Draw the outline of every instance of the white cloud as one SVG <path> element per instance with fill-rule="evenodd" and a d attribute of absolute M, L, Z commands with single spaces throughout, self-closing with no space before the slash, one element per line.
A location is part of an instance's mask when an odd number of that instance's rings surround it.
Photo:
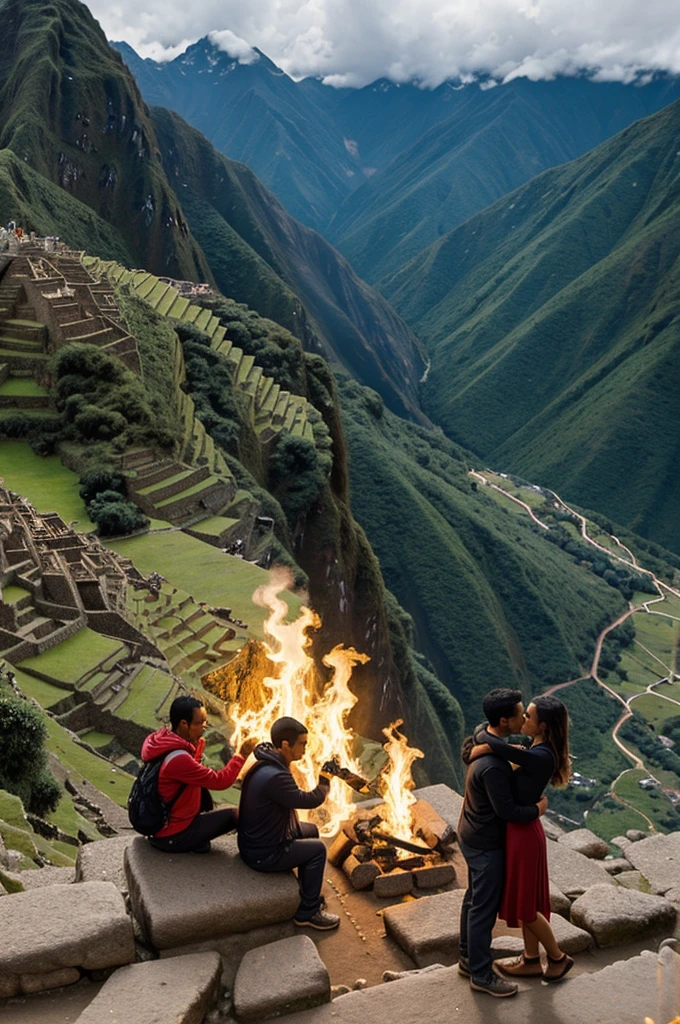
<path fill-rule="evenodd" d="M 226 53 L 230 57 L 237 60 L 240 64 L 247 65 L 253 64 L 259 60 L 259 55 L 256 51 L 249 43 L 235 35 L 231 30 L 226 29 L 220 31 L 216 30 L 209 32 L 209 40 L 219 49 Z"/>
<path fill-rule="evenodd" d="M 481 74 L 502 81 L 521 76 L 537 79 L 585 71 L 603 80 L 633 80 L 642 70 L 680 72 L 680 22 L 676 0 L 513 0 L 247 0 L 198 0 L 189 6 L 185 0 L 103 0 L 87 0 L 110 39 L 124 39 L 144 56 L 169 59 L 176 54 L 179 41 L 215 33 L 224 50 L 246 63 L 255 45 L 292 76 L 318 75 L 333 85 L 361 86 L 383 76 L 399 82 L 415 79 L 430 87 L 447 79 Z"/>

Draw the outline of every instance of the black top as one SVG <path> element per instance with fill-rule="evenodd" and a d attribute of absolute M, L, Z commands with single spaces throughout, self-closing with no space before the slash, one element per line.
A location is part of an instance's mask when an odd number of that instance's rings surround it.
<path fill-rule="evenodd" d="M 254 752 L 257 763 L 248 772 L 243 782 L 239 808 L 238 831 L 238 843 L 241 854 L 256 859 L 281 849 L 285 843 L 300 836 L 299 821 L 295 808 L 314 808 L 320 806 L 328 794 L 328 784 L 321 783 L 313 790 L 308 792 L 299 789 L 287 765 L 270 743 L 259 744 Z"/>
<path fill-rule="evenodd" d="M 509 821 L 522 823 L 535 820 L 539 815 L 535 802 L 530 806 L 519 806 L 513 792 L 513 772 L 508 763 L 500 757 L 485 755 L 472 762 L 467 770 L 465 798 L 457 828 L 459 839 L 474 849 L 488 850 L 505 848 L 505 823 Z"/>
<path fill-rule="evenodd" d="M 517 803 L 522 806 L 534 804 L 540 799 L 555 770 L 555 758 L 551 747 L 543 742 L 527 749 L 513 746 L 488 732 L 484 731 L 476 735 L 477 742 L 490 744 L 494 756 L 506 762 L 511 762 L 520 766 L 513 774 L 513 789 Z"/>

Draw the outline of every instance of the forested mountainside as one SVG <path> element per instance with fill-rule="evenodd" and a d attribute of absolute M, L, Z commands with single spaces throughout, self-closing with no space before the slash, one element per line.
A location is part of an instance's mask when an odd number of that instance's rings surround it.
<path fill-rule="evenodd" d="M 381 296 L 360 281 L 343 258 L 313 232 L 296 223 L 247 169 L 223 158 L 177 117 L 154 115 L 163 133 L 162 146 L 133 78 L 83 3 L 57 0 L 47 6 L 36 1 L 3 0 L 0 17 L 7 28 L 0 41 L 0 158 L 3 162 L 0 180 L 9 202 L 17 207 L 9 216 L 29 208 L 23 196 L 28 189 L 37 202 L 35 217 L 24 215 L 25 227 L 43 229 L 45 208 L 55 209 L 50 232 L 78 240 L 83 225 L 94 224 L 104 244 L 101 255 L 128 256 L 130 261 L 161 274 L 218 284 L 224 291 L 235 288 L 224 254 L 239 252 L 241 285 L 248 290 L 237 295 L 267 317 L 276 303 L 277 318 L 312 347 L 321 345 L 330 358 L 378 389 L 398 412 L 418 416 L 417 385 L 424 363 L 419 342 Z M 198 170 L 191 162 L 198 155 L 205 165 L 198 171 L 195 191 L 183 187 L 182 171 Z M 194 231 L 193 220 L 214 264 L 213 268 Z M 162 162 L 167 146 L 173 150 L 169 169 Z M 66 201 L 61 192 L 89 208 L 90 212 Z M 11 153 L 29 169 L 23 177 Z M 57 185 L 59 199 L 52 199 L 51 185 Z M 220 185 L 217 207 L 213 206 L 216 185 Z M 42 175 L 40 188 L 30 169 Z M 111 225 L 106 230 L 93 215 Z"/>
<path fill-rule="evenodd" d="M 565 491 L 565 496 L 595 509 L 673 550 L 680 550 L 678 459 L 680 452 L 679 372 L 680 163 L 677 142 L 680 125 L 680 102 L 630 127 L 582 158 L 539 176 L 454 230 L 389 279 L 384 291 L 427 343 L 433 364 L 423 394 L 425 408 L 447 433 L 491 462 Z"/>
<path fill-rule="evenodd" d="M 380 80 L 362 89 L 335 89 L 310 78 L 297 84 L 262 53 L 254 50 L 252 63 L 241 64 L 205 37 L 167 64 L 141 59 L 126 43 L 113 43 L 135 75 L 146 101 L 176 110 L 226 155 L 247 164 L 298 220 L 319 230 L 342 251 L 362 277 L 373 284 L 399 270 L 416 253 L 489 204 L 542 171 L 583 154 L 633 122 L 680 98 L 679 80 L 660 76 L 647 83 L 594 82 L 584 77 L 560 77 L 551 82 L 516 79 L 496 89 L 446 82 L 434 90 Z"/>

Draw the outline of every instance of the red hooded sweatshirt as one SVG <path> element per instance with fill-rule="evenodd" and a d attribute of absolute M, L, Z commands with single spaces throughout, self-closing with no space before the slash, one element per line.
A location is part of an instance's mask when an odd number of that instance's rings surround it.
<path fill-rule="evenodd" d="M 158 788 L 161 799 L 167 802 L 174 797 L 180 784 L 184 783 L 186 787 L 172 807 L 169 822 L 156 835 L 160 838 L 171 836 L 186 829 L 200 812 L 202 788 L 219 791 L 228 789 L 235 781 L 244 763 L 244 758 L 238 754 L 233 756 L 223 769 L 216 771 L 195 760 L 196 747 L 165 727 L 146 737 L 142 747 L 141 758 L 146 762 L 174 751 L 181 751 L 163 763 L 160 770 Z"/>

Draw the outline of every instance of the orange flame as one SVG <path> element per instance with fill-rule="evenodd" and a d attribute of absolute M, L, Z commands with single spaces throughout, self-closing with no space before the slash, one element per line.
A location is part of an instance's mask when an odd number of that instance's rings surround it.
<path fill-rule="evenodd" d="M 314 612 L 303 606 L 297 619 L 291 623 L 284 621 L 289 607 L 279 595 L 291 582 L 288 573 L 273 573 L 270 582 L 257 589 L 253 597 L 254 602 L 272 611 L 265 623 L 267 655 L 277 668 L 276 674 L 263 679 L 264 701 L 260 709 L 241 708 L 239 704 L 230 705 L 229 714 L 236 727 L 230 741 L 236 750 L 249 735 L 264 740 L 268 739 L 271 726 L 280 717 L 291 716 L 304 723 L 310 732 L 305 758 L 295 763 L 294 770 L 304 788 L 311 789 L 317 785 L 319 770 L 324 762 L 336 757 L 342 765 L 359 774 L 362 770 L 353 752 L 354 734 L 345 721 L 357 698 L 348 687 L 354 664 L 367 662 L 370 657 L 339 644 L 323 658 L 323 663 L 334 671 L 323 692 L 319 692 L 314 663 L 308 652 L 310 642 L 308 630 L 320 627 L 320 620 Z M 351 815 L 352 805 L 351 791 L 340 779 L 333 779 L 328 797 L 316 814 L 321 835 L 332 836 L 337 832 L 341 823 Z"/>
<path fill-rule="evenodd" d="M 417 800 L 412 792 L 414 785 L 412 778 L 412 766 L 415 760 L 424 757 L 424 753 L 416 748 L 409 747 L 407 739 L 397 728 L 403 724 L 403 720 L 397 720 L 388 727 L 382 730 L 387 741 L 384 748 L 390 760 L 382 775 L 380 788 L 385 802 L 385 809 L 383 816 L 387 831 L 397 838 L 407 839 L 413 834 L 411 807 Z"/>

